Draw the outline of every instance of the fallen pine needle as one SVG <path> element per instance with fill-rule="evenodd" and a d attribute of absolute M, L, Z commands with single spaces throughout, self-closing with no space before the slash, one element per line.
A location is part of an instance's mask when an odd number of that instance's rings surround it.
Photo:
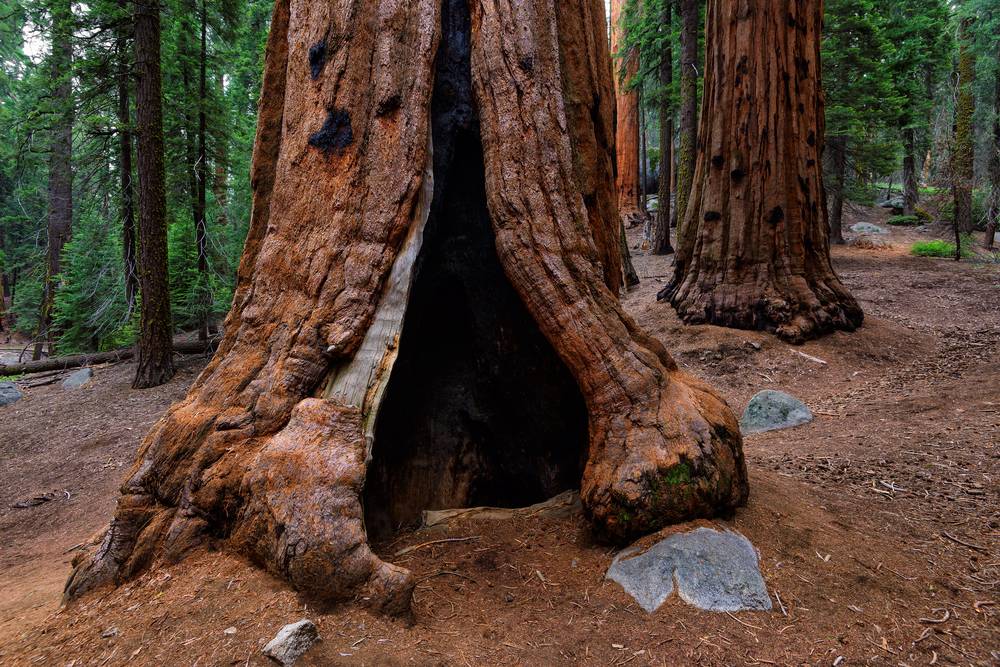
<path fill-rule="evenodd" d="M 427 546 L 446 543 L 452 543 L 478 540 L 482 536 L 471 536 L 473 537 L 450 538 L 435 540 L 404 548 L 398 551 L 394 555 L 395 558 L 415 551 Z"/>
<path fill-rule="evenodd" d="M 741 620 L 731 613 L 727 611 L 726 614 L 739 623 L 747 627 L 763 631 L 763 628 L 747 623 Z"/>

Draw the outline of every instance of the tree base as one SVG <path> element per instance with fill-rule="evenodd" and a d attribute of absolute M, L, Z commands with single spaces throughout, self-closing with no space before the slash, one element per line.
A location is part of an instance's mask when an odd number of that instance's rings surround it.
<path fill-rule="evenodd" d="M 685 324 L 707 324 L 737 329 L 766 331 L 794 344 L 800 344 L 838 330 L 854 331 L 863 324 L 864 315 L 856 301 L 843 287 L 837 278 L 830 282 L 822 282 L 814 286 L 807 285 L 804 280 L 788 281 L 795 291 L 785 294 L 774 288 L 761 290 L 754 279 L 739 285 L 721 284 L 706 292 L 702 290 L 700 281 L 689 280 L 670 284 L 657 295 L 658 301 L 669 301 Z"/>

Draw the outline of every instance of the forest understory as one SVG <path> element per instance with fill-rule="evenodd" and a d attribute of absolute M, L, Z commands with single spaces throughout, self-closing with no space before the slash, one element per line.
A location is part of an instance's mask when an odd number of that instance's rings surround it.
<path fill-rule="evenodd" d="M 142 437 L 170 404 L 182 398 L 206 360 L 186 357 L 172 382 L 155 390 L 132 390 L 132 363 L 96 368 L 93 383 L 71 394 L 55 384 L 25 389 L 25 398 L 2 413 L 0 435 L 0 665 L 267 665 L 260 649 L 281 626 L 307 616 L 317 624 L 323 641 L 296 664 L 547 665 L 813 665 L 987 665 L 1000 663 L 1000 376 L 999 264 L 911 257 L 908 248 L 927 234 L 894 227 L 885 248 L 835 247 L 834 267 L 866 311 L 865 325 L 854 334 L 838 333 L 796 348 L 763 333 L 680 324 L 671 306 L 654 301 L 671 274 L 671 258 L 636 254 L 635 265 L 643 283 L 624 297 L 626 308 L 646 330 L 659 337 L 683 367 L 714 384 L 737 411 L 762 389 L 782 389 L 806 401 L 817 415 L 813 424 L 745 438 L 752 499 L 732 520 L 715 523 L 744 533 L 757 548 L 775 609 L 770 613 L 708 614 L 674 599 L 650 616 L 604 575 L 616 551 L 594 541 L 583 517 L 460 520 L 435 529 L 399 534 L 375 548 L 383 559 L 412 569 L 418 580 L 411 619 L 391 620 L 345 605 L 317 610 L 276 579 L 231 554 L 205 551 L 174 567 L 153 570 L 120 588 L 91 594 L 69 612 L 57 610 L 74 552 L 111 517 L 116 491 Z M 851 208 L 849 222 L 884 222 L 886 211 Z"/>

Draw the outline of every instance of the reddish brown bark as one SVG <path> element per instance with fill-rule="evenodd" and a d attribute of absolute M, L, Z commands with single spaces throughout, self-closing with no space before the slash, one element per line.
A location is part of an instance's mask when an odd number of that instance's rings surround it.
<path fill-rule="evenodd" d="M 633 51 L 622 55 L 623 37 L 622 15 L 625 0 L 611 0 L 611 50 L 614 55 L 614 80 L 616 103 L 616 149 L 618 208 L 623 222 L 628 228 L 642 223 L 649 217 L 641 193 L 639 157 L 640 151 L 639 91 L 628 87 L 638 72 L 639 62 L 638 54 Z"/>
<path fill-rule="evenodd" d="M 712 0 L 708 4 L 706 71 L 697 163 L 691 202 L 681 227 L 674 281 L 660 296 L 670 299 L 684 321 L 771 331 L 795 343 L 835 329 L 853 330 L 862 323 L 862 311 L 832 270 L 821 167 L 824 118 L 819 76 L 822 5 L 818 0 L 793 4 L 772 0 L 751 5 Z"/>
<path fill-rule="evenodd" d="M 139 189 L 138 264 L 141 295 L 140 333 L 138 343 L 138 363 L 133 388 L 148 388 L 163 384 L 173 377 L 175 371 L 172 356 L 172 326 L 170 310 L 167 258 L 167 234 L 162 112 L 159 6 L 155 0 L 136 0 L 135 11 L 137 157 Z"/>
<path fill-rule="evenodd" d="M 65 592 L 70 599 L 104 582 L 120 582 L 155 562 L 175 560 L 213 535 L 314 596 L 331 601 L 361 596 L 374 607 L 394 614 L 408 609 L 414 581 L 409 572 L 380 560 L 368 546 L 361 498 L 373 445 L 374 425 L 397 356 L 400 320 L 408 307 L 413 268 L 440 190 L 431 165 L 446 164 L 454 145 L 436 132 L 476 130 L 483 157 L 478 167 L 497 260 L 531 320 L 571 375 L 585 405 L 590 434 L 581 491 L 585 508 L 600 533 L 623 541 L 673 522 L 728 511 L 744 502 L 749 491 L 736 416 L 710 388 L 680 371 L 661 344 L 636 327 L 617 301 L 619 220 L 612 188 L 611 89 L 602 2 L 596 0 L 473 1 L 441 0 L 355 2 L 335 16 L 324 3 L 278 0 L 268 45 L 253 170 L 254 208 L 236 294 L 219 351 L 187 395 L 148 435 L 124 487 L 112 523 L 99 546 L 80 560 Z M 438 75 L 471 81 L 475 104 L 430 109 L 436 66 Z M 446 44 L 470 46 L 438 52 L 444 11 Z M 451 103 L 464 93 L 457 85 Z"/>

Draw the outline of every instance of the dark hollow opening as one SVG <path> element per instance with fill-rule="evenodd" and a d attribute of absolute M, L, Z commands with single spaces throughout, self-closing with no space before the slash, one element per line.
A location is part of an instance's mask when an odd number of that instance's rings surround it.
<path fill-rule="evenodd" d="M 443 4 L 443 31 L 437 59 L 432 109 L 435 190 L 400 340 L 399 352 L 376 423 L 373 459 L 368 469 L 364 495 L 367 531 L 372 540 L 383 539 L 399 527 L 417 522 L 422 510 L 478 506 L 518 507 L 538 502 L 579 486 L 588 442 L 587 412 L 576 382 L 540 331 L 501 269 L 486 201 L 485 178 L 479 124 L 473 99 L 469 55 L 469 18 L 466 0 L 446 0 Z"/>

